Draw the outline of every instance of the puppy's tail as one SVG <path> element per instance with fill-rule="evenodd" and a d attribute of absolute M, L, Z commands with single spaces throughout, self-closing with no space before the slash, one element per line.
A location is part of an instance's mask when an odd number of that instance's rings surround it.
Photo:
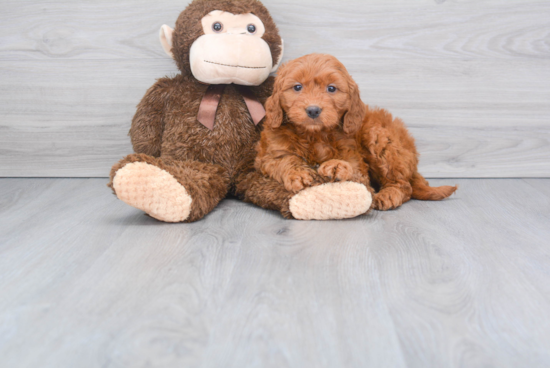
<path fill-rule="evenodd" d="M 413 191 L 412 196 L 413 199 L 426 200 L 433 200 L 431 201 L 441 200 L 448 197 L 454 193 L 458 188 L 458 186 L 450 186 L 430 187 L 428 181 L 420 174 L 417 171 L 413 176 L 411 183 Z"/>

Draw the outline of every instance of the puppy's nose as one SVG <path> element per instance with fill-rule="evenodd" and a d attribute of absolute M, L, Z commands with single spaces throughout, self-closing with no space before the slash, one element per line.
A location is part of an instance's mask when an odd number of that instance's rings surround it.
<path fill-rule="evenodd" d="M 311 118 L 314 119 L 318 117 L 321 114 L 322 110 L 319 106 L 310 106 L 306 108 L 307 115 Z"/>

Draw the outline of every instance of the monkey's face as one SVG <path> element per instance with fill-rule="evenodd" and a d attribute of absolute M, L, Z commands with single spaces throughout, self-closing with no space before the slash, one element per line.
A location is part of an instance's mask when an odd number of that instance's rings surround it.
<path fill-rule="evenodd" d="M 182 74 L 187 75 L 191 74 L 199 81 L 210 84 L 222 84 L 261 85 L 268 77 L 271 72 L 276 70 L 282 60 L 283 50 L 283 43 L 276 26 L 267 9 L 257 0 L 193 0 L 178 18 L 175 30 L 166 25 L 161 26 L 160 40 L 166 53 L 174 59 Z"/>
<path fill-rule="evenodd" d="M 273 60 L 269 46 L 262 38 L 265 32 L 264 24 L 258 17 L 250 13 L 233 15 L 232 13 L 215 10 L 203 17 L 201 21 L 204 34 L 195 40 L 190 49 L 190 61 L 191 71 L 195 78 L 202 82 L 210 84 L 228 84 L 233 83 L 241 85 L 259 85 L 265 81 L 271 72 L 275 70 L 277 66 L 273 67 Z"/>

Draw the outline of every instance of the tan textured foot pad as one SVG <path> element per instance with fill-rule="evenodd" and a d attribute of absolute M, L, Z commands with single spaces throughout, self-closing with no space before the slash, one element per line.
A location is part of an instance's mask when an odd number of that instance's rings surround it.
<path fill-rule="evenodd" d="M 313 187 L 307 188 L 299 192 L 290 199 L 289 208 L 291 213 L 296 219 L 305 220 L 323 220 L 352 218 L 365 213 L 369 210 L 372 202 L 372 196 L 363 184 L 352 182 L 341 182 L 337 183 L 328 183 Z"/>
<path fill-rule="evenodd" d="M 185 189 L 170 173 L 155 166 L 142 162 L 134 162 L 126 165 L 117 171 L 113 181 L 113 187 L 118 198 L 128 204 L 145 212 L 151 216 L 161 221 L 168 222 L 182 222 L 189 216 L 191 208 L 192 199 Z"/>

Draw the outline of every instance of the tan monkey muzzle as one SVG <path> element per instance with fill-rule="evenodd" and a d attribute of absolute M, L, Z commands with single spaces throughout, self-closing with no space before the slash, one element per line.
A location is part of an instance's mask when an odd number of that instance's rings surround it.
<path fill-rule="evenodd" d="M 269 46 L 263 39 L 245 34 L 236 34 L 227 33 L 223 34 L 209 34 L 199 37 L 193 44 L 190 50 L 190 63 L 193 76 L 201 82 L 211 84 L 229 84 L 233 83 L 241 85 L 256 86 L 264 82 L 273 70 L 273 61 Z"/>

